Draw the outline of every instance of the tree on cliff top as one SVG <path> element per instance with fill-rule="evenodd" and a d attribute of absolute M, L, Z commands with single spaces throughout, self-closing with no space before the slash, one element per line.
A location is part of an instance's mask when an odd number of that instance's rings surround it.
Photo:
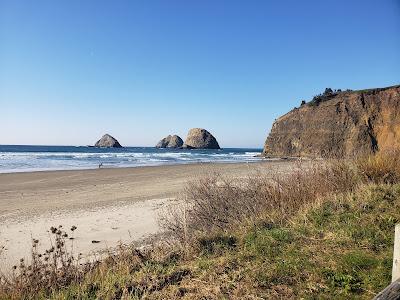
<path fill-rule="evenodd" d="M 322 102 L 329 100 L 341 93 L 341 89 L 334 90 L 330 88 L 325 88 L 325 91 L 321 94 L 319 94 L 313 97 L 313 98 L 309 103 L 310 106 L 317 106 Z"/>

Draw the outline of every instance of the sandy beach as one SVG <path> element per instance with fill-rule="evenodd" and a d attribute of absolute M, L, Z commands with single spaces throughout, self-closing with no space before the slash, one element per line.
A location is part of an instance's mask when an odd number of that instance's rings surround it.
<path fill-rule="evenodd" d="M 73 246 L 75 251 L 87 255 L 108 247 L 113 247 L 120 241 L 124 242 L 139 241 L 161 232 L 157 220 L 162 207 L 178 196 L 187 181 L 193 178 L 214 172 L 236 177 L 244 177 L 257 172 L 267 173 L 288 172 L 293 168 L 293 161 L 265 161 L 256 163 L 214 164 L 210 163 L 166 166 L 70 171 L 57 171 L 22 173 L 0 174 L 0 246 L 4 246 L 0 259 L 2 269 L 12 265 L 22 257 L 28 258 L 31 247 L 31 238 L 38 238 L 43 249 L 49 245 L 49 227 L 61 225 L 68 230 L 73 224 L 79 228 L 74 234 Z"/>

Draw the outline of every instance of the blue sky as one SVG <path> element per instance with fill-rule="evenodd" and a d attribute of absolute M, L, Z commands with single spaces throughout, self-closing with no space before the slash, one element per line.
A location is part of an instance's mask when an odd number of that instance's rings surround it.
<path fill-rule="evenodd" d="M 203 127 L 212 132 L 223 147 L 261 147 L 275 119 L 300 103 L 301 99 L 308 100 L 328 87 L 358 89 L 400 84 L 400 0 L 367 1 L 332 0 L 322 1 L 223 1 L 219 0 L 185 1 L 121 1 L 78 0 L 52 1 L 0 0 L 0 144 L 84 145 L 93 143 L 105 132 L 112 134 L 124 145 L 151 146 L 168 133 L 178 133 L 183 139 L 190 127 Z"/>

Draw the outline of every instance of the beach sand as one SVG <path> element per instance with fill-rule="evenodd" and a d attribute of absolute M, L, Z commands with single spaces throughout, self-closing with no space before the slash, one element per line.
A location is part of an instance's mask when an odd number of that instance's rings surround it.
<path fill-rule="evenodd" d="M 227 164 L 215 163 L 128 168 L 67 171 L 58 171 L 0 174 L 0 246 L 4 246 L 4 250 L 0 253 L 0 270 L 8 269 L 22 257 L 29 259 L 32 238 L 40 239 L 41 250 L 47 248 L 50 242 L 49 227 L 61 225 L 67 230 L 73 225 L 79 227 L 74 233 L 73 247 L 75 252 L 87 256 L 106 248 L 116 246 L 119 241 L 126 243 L 141 240 L 160 233 L 160 229 L 157 220 L 164 206 L 177 197 L 188 180 L 214 172 L 235 177 L 244 177 L 257 172 L 268 174 L 279 172 L 290 172 L 295 164 L 290 161 L 266 161 L 254 163 L 233 163 Z"/>

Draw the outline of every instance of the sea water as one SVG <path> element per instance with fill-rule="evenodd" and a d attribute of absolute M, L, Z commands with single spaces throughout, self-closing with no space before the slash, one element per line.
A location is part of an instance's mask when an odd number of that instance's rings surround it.
<path fill-rule="evenodd" d="M 105 168 L 128 167 L 149 166 L 211 162 L 224 163 L 247 162 L 257 161 L 261 159 L 256 157 L 263 149 L 227 148 L 219 150 L 195 150 L 173 149 L 159 149 L 152 147 L 99 148 L 75 146 L 42 146 L 0 145 L 0 173 L 27 172 L 31 171 L 89 169 L 98 168 L 100 164 Z"/>

